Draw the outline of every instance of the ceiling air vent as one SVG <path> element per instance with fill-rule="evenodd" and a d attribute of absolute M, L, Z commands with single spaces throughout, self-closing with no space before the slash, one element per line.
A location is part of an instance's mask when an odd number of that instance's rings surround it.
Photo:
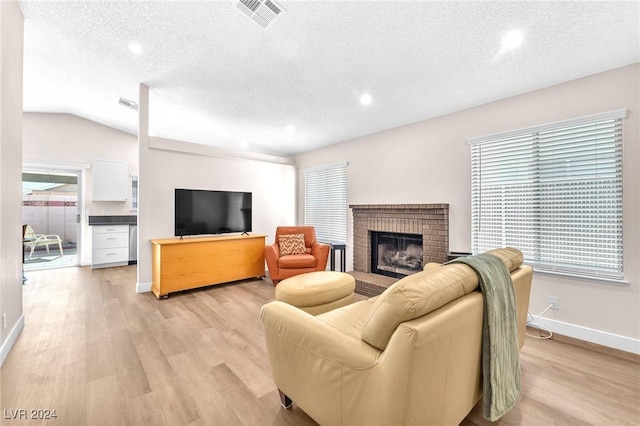
<path fill-rule="evenodd" d="M 266 29 L 282 15 L 285 11 L 281 6 L 270 0 L 233 0 L 233 4 L 246 15 L 263 28 Z"/>
<path fill-rule="evenodd" d="M 133 110 L 138 111 L 139 108 L 137 103 L 134 101 L 127 99 L 123 98 L 119 98 L 118 104 L 126 107 Z"/>

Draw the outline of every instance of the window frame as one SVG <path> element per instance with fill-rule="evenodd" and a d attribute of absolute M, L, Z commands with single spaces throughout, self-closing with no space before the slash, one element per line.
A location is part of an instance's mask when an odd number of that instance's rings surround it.
<path fill-rule="evenodd" d="M 627 283 L 624 278 L 623 144 L 623 121 L 627 114 L 627 108 L 610 111 L 497 134 L 466 139 L 471 151 L 471 224 L 472 252 L 477 253 L 487 248 L 488 242 L 496 239 L 495 235 L 487 237 L 489 225 L 482 214 L 504 221 L 490 232 L 500 231 L 514 241 L 533 235 L 527 242 L 522 243 L 525 262 L 532 265 L 537 272 L 596 280 L 619 284 Z M 573 225 L 596 226 L 594 234 L 584 229 L 558 241 L 580 240 L 578 248 L 587 248 L 586 240 L 595 236 L 613 237 L 613 249 L 607 260 L 612 259 L 612 266 L 598 259 L 588 263 L 588 258 L 598 252 L 595 248 L 587 249 L 564 256 L 553 257 L 549 253 L 564 250 L 553 238 L 559 227 L 553 227 L 554 219 L 547 218 L 567 207 L 571 208 L 562 217 Z M 615 196 L 614 225 L 606 226 L 605 221 L 599 214 L 585 219 L 576 213 L 578 201 L 601 201 L 602 193 L 588 192 L 594 185 L 605 190 L 606 194 Z M 580 149 L 564 132 L 573 138 L 578 129 L 608 125 L 614 138 L 604 139 L 595 131 Z M 577 168 L 577 162 L 569 163 L 564 173 L 558 173 L 559 159 L 569 158 L 580 153 L 586 153 L 588 174 L 596 177 L 571 176 Z M 543 202 L 526 198 L 531 196 L 542 197 L 559 196 L 560 201 L 546 211 Z M 512 200 L 521 195 L 527 204 L 511 204 L 511 208 L 524 206 L 524 212 L 509 213 L 508 201 Z M 601 169 L 616 171 L 613 178 L 603 179 Z M 599 166 L 601 157 L 610 162 L 615 159 L 614 165 Z M 503 192 L 512 191 L 511 197 L 498 193 L 501 187 Z M 597 212 L 599 208 L 588 205 L 588 212 Z M 605 146 L 612 151 L 604 155 L 600 153 Z M 483 156 L 482 148 L 495 150 Z M 547 215 L 546 221 L 534 226 L 535 220 L 542 220 Z M 493 189 L 495 196 L 486 195 L 489 188 Z M 494 202 L 483 210 L 483 196 L 485 204 Z M 544 244 L 549 245 L 554 247 L 543 250 Z M 530 225 L 532 229 L 520 228 L 524 225 Z M 523 217 L 518 223 L 516 216 Z M 594 146 L 597 154 L 593 157 Z"/>
<path fill-rule="evenodd" d="M 336 163 L 304 169 L 304 224 L 315 227 L 318 241 L 329 243 L 347 243 L 347 215 L 348 211 L 347 188 L 347 162 Z"/>
<path fill-rule="evenodd" d="M 138 175 L 131 174 L 130 185 L 130 192 L 131 196 L 130 209 L 131 212 L 138 212 L 138 203 L 139 199 L 138 195 L 139 187 L 139 180 Z"/>

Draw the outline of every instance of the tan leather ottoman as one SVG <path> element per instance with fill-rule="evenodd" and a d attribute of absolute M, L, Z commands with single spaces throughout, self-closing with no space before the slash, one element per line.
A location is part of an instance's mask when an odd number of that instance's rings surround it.
<path fill-rule="evenodd" d="M 355 279 L 347 273 L 330 271 L 318 271 L 298 275 L 280 281 L 275 288 L 275 296 L 276 300 L 282 301 L 299 308 L 314 316 L 354 302 Z"/>

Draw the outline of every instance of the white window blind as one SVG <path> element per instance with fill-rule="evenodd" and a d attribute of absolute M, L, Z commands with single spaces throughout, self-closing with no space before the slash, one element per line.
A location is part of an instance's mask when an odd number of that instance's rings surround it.
<path fill-rule="evenodd" d="M 138 207 L 138 176 L 131 176 L 131 211 L 137 211 Z"/>
<path fill-rule="evenodd" d="M 317 240 L 327 242 L 346 242 L 347 232 L 347 163 L 341 163 L 304 170 L 304 184 L 305 200 L 304 219 L 305 225 L 311 225 L 315 227 Z"/>
<path fill-rule="evenodd" d="M 623 280 L 622 163 L 622 120 L 626 114 L 625 109 L 516 131 L 504 134 L 468 140 L 471 147 L 472 202 L 472 252 L 477 253 L 498 247 L 511 246 L 521 250 L 527 262 L 539 270 L 616 280 Z"/>

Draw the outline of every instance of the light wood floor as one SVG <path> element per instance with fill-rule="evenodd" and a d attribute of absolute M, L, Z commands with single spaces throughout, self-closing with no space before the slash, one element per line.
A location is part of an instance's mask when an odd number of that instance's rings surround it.
<path fill-rule="evenodd" d="M 172 295 L 166 300 L 158 301 L 151 293 L 135 294 L 135 266 L 94 270 L 87 267 L 30 272 L 24 290 L 25 327 L 1 369 L 2 424 L 121 425 L 314 425 L 314 421 L 298 408 L 286 411 L 280 408 L 276 389 L 271 380 L 259 317 L 260 306 L 273 299 L 274 289 L 269 281 L 247 281 Z M 522 351 L 522 396 L 516 407 L 496 424 L 503 425 L 640 425 L 640 363 L 556 341 L 528 339 Z M 30 417 L 31 409 L 56 410 L 56 419 L 45 421 L 7 419 L 23 408 Z M 479 404 L 462 424 L 468 425 L 486 425 Z"/>

